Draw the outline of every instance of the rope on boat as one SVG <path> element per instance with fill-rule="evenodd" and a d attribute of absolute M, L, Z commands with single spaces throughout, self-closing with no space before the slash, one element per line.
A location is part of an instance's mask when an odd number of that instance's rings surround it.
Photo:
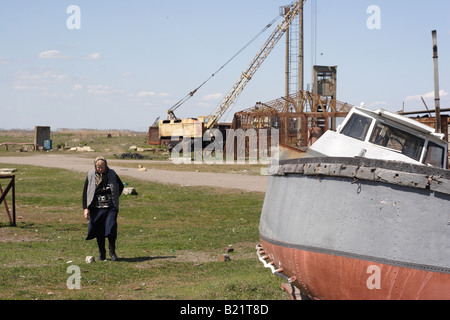
<path fill-rule="evenodd" d="M 282 268 L 277 269 L 274 267 L 274 263 L 273 261 L 267 262 L 265 261 L 269 258 L 265 253 L 264 249 L 261 244 L 256 245 L 257 255 L 259 259 L 263 264 L 265 268 L 269 268 L 274 275 L 282 277 L 284 279 L 290 284 L 292 283 L 291 279 L 284 274 L 283 275 L 284 269 Z"/>

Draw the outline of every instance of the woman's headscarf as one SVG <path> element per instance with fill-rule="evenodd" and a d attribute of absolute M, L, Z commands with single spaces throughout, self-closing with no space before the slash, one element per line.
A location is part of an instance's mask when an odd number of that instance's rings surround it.
<path fill-rule="evenodd" d="M 102 181 L 102 174 L 97 172 L 96 165 L 97 162 L 99 161 L 103 161 L 105 164 L 105 174 L 108 170 L 107 161 L 103 156 L 99 156 L 95 158 L 94 163 L 96 178 L 96 186 L 98 186 Z"/>

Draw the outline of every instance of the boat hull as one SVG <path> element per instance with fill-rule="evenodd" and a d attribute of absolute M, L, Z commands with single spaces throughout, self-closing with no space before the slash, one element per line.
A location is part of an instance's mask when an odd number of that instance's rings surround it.
<path fill-rule="evenodd" d="M 272 167 L 268 188 L 262 212 L 259 231 L 263 249 L 267 258 L 276 269 L 284 274 L 306 297 L 317 299 L 450 299 L 450 183 L 448 171 L 387 161 L 349 158 L 306 158 L 282 162 L 280 166 Z"/>

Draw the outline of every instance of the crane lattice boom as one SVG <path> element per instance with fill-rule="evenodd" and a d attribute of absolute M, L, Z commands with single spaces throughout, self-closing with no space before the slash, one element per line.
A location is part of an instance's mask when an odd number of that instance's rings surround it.
<path fill-rule="evenodd" d="M 206 129 L 213 127 L 238 97 L 246 85 L 250 80 L 284 34 L 303 6 L 306 0 L 298 0 L 292 6 L 289 12 L 285 16 L 274 31 L 270 36 L 253 60 L 242 74 L 239 79 L 222 101 L 214 114 L 207 124 Z"/>

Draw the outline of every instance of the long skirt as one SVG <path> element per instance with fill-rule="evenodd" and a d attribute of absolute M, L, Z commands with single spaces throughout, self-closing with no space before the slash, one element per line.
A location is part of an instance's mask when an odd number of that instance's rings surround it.
<path fill-rule="evenodd" d="M 95 208 L 90 209 L 90 217 L 88 229 L 88 234 L 85 240 L 90 240 L 99 237 L 116 239 L 117 235 L 117 219 L 118 211 L 115 207 L 103 209 Z"/>

